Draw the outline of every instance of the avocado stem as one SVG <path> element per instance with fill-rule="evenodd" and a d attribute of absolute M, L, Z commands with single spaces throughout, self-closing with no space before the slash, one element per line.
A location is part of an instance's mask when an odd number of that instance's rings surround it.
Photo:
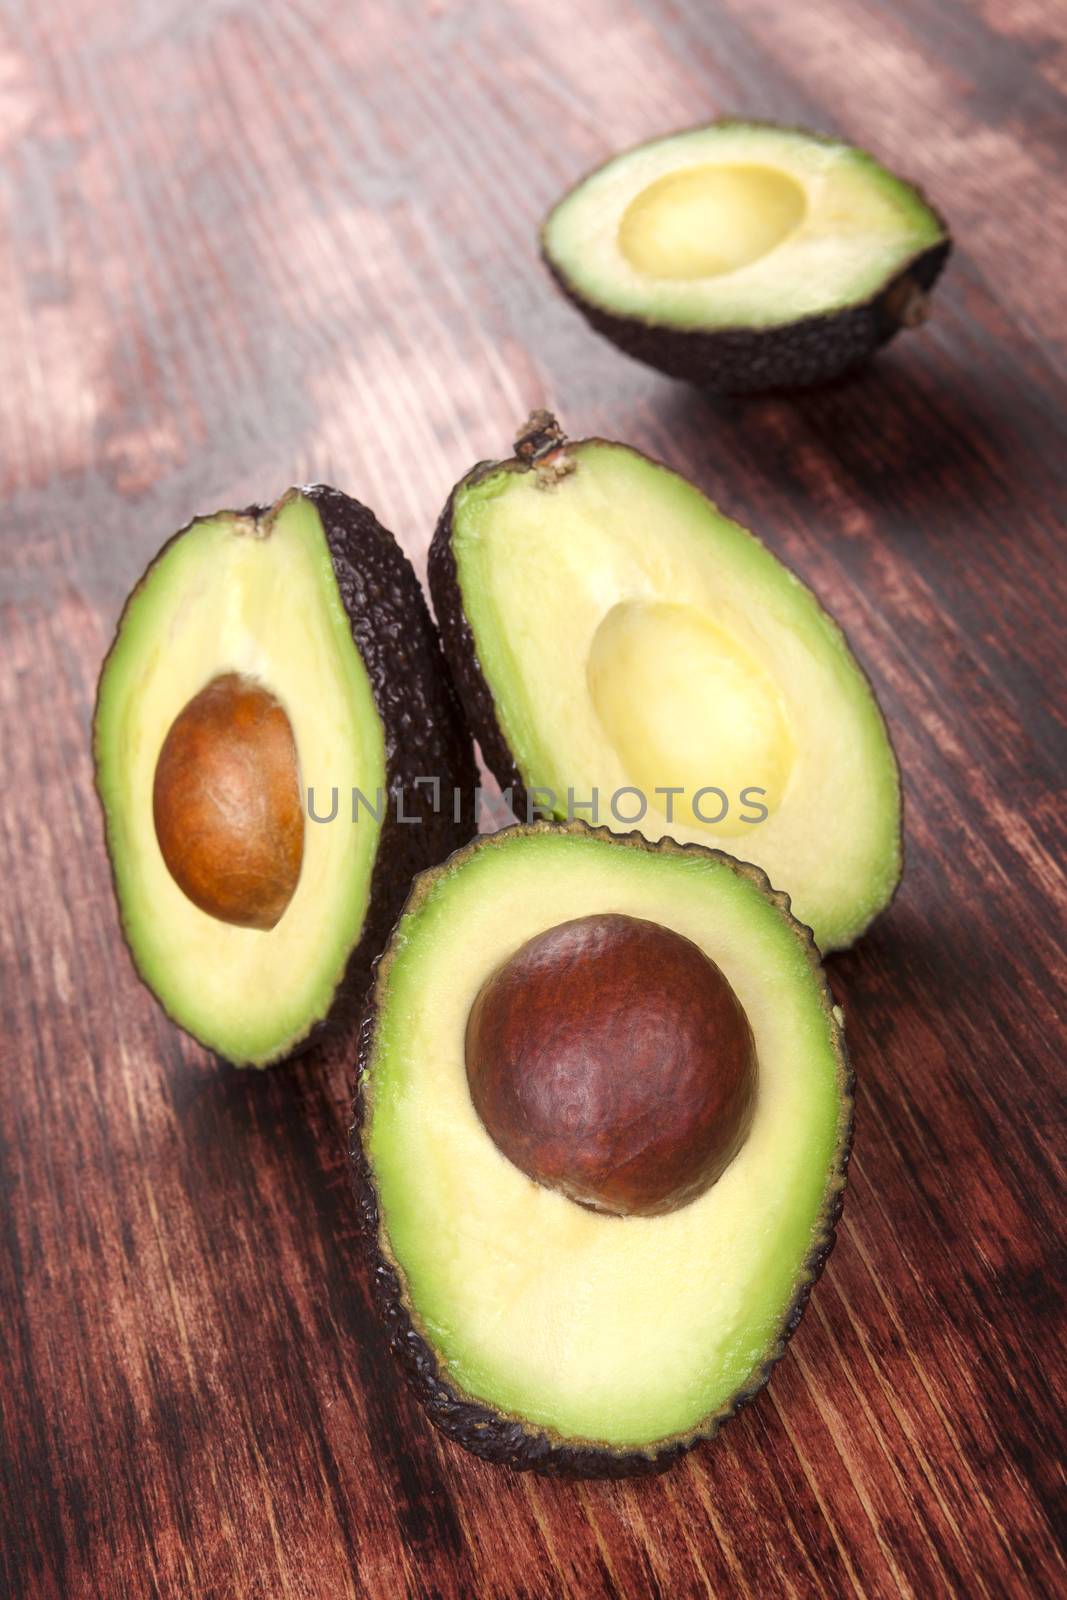
<path fill-rule="evenodd" d="M 556 418 L 546 409 L 540 408 L 532 411 L 515 439 L 515 456 L 527 468 L 533 468 L 536 474 L 538 487 L 551 489 L 563 476 L 575 470 L 576 462 L 566 453 L 567 439 Z"/>
<path fill-rule="evenodd" d="M 930 313 L 930 302 L 927 293 L 910 275 L 906 274 L 893 289 L 890 298 L 891 311 L 900 327 L 914 329 L 926 323 Z"/>

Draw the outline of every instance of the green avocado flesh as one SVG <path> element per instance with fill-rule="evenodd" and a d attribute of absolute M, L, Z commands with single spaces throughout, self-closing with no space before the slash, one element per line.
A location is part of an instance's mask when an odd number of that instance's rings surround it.
<path fill-rule="evenodd" d="M 95 725 L 98 784 L 105 812 L 108 842 L 126 937 L 141 975 L 175 1021 L 208 1046 L 234 1062 L 262 1065 L 285 1054 L 326 1015 L 364 923 L 379 827 L 368 811 L 351 827 L 343 809 L 353 785 L 372 798 L 386 774 L 383 733 L 367 672 L 355 646 L 318 512 L 295 490 L 264 516 L 227 513 L 196 522 L 163 549 L 130 599 L 102 676 Z M 286 711 L 294 734 L 302 789 L 316 788 L 316 811 L 327 814 L 332 786 L 344 797 L 338 826 L 306 825 L 300 879 L 281 920 L 269 931 L 232 925 L 198 908 L 177 885 L 161 855 L 153 820 L 153 779 L 163 740 L 179 712 L 211 680 L 225 673 L 240 673 L 265 685 Z"/>
<path fill-rule="evenodd" d="M 760 1381 L 780 1349 L 797 1296 L 820 1264 L 840 1187 L 851 1107 L 838 1019 L 810 944 L 757 872 L 720 854 L 540 824 L 487 838 L 421 879 L 378 970 L 375 1034 L 364 1072 L 364 1146 L 378 1200 L 381 1250 L 396 1265 L 410 1316 L 453 1391 L 568 1442 L 639 1449 L 708 1432 Z M 725 1173 L 699 1198 L 666 1215 L 618 1217 L 595 1212 L 535 1183 L 500 1153 L 473 1109 L 464 1063 L 465 1028 L 472 1004 L 487 976 L 530 938 L 566 920 L 607 911 L 659 923 L 687 937 L 718 965 L 749 1017 L 758 1056 L 757 1102 L 750 1131 Z"/>
<path fill-rule="evenodd" d="M 570 789 L 576 816 L 614 828 L 721 847 L 763 868 L 825 950 L 847 946 L 888 901 L 901 873 L 898 770 L 879 709 L 842 633 L 807 588 L 750 533 L 721 514 L 691 483 L 626 446 L 594 440 L 566 447 L 573 470 L 552 480 L 510 465 L 467 480 L 453 497 L 451 540 L 461 601 L 500 727 L 526 789 L 552 790 L 555 815 L 565 815 Z M 671 786 L 682 795 L 656 795 Z"/>
<path fill-rule="evenodd" d="M 612 159 L 572 190 L 549 216 L 541 236 L 547 259 L 581 299 L 615 314 L 679 329 L 768 328 L 835 311 L 870 299 L 922 252 L 945 237 L 943 223 L 915 190 L 855 147 L 787 128 L 726 121 L 653 141 Z"/>

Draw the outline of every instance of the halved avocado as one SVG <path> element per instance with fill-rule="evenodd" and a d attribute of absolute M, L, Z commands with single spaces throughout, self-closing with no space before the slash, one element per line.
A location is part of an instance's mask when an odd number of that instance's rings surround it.
<path fill-rule="evenodd" d="M 127 601 L 100 679 L 94 726 L 96 774 L 125 936 L 138 972 L 172 1018 L 205 1045 L 237 1064 L 266 1065 L 312 1042 L 324 1028 L 357 1014 L 370 970 L 415 872 L 445 855 L 472 834 L 473 750 L 418 580 L 392 535 L 357 501 L 322 485 L 290 490 L 269 510 L 224 511 L 192 522 L 163 547 Z"/>
<path fill-rule="evenodd" d="M 351 1160 L 377 1295 L 395 1353 L 433 1423 L 474 1454 L 518 1468 L 569 1475 L 618 1477 L 658 1470 L 717 1428 L 763 1386 L 797 1322 L 833 1242 L 851 1141 L 852 1099 L 841 1025 L 812 941 L 759 869 L 712 850 L 541 822 L 481 838 L 418 879 L 378 968 L 364 1024 Z M 741 1045 L 755 1062 L 743 1117 L 726 1108 L 726 1165 L 713 1160 L 696 1189 L 672 1182 L 693 1152 L 659 1137 L 694 1097 L 693 1056 L 706 1036 L 703 1079 L 736 1078 L 729 1054 Z M 540 1084 L 540 1148 L 525 1169 L 506 1153 L 472 1097 L 488 1071 L 517 1093 L 511 1130 L 527 1134 L 530 1076 Z M 561 1181 L 557 1146 L 567 1148 L 564 1163 L 628 1179 L 607 1205 Z M 720 1131 L 691 1117 L 682 1134 L 721 1143 Z M 641 1161 L 644 1192 L 658 1185 L 656 1206 L 641 1206 L 631 1180 Z M 725 1003 L 733 1020 L 725 1033 L 717 1020 Z"/>
<path fill-rule="evenodd" d="M 873 693 L 842 632 L 809 589 L 754 536 L 724 515 L 689 481 L 627 446 L 596 439 L 567 444 L 548 413 L 535 413 L 518 440 L 514 459 L 477 466 L 452 492 L 430 547 L 429 579 L 442 637 L 470 723 L 488 764 L 526 821 L 536 811 L 717 846 L 763 866 L 825 951 L 848 946 L 891 898 L 901 873 L 901 803 L 897 764 Z"/>
<path fill-rule="evenodd" d="M 861 364 L 898 331 L 924 321 L 931 291 L 950 250 L 948 227 L 914 186 L 894 176 L 865 152 L 835 139 L 767 123 L 725 120 L 651 141 L 614 157 L 576 185 L 553 209 L 542 228 L 542 255 L 559 284 L 594 328 L 629 354 L 666 373 L 716 391 L 739 392 L 807 385 L 829 380 Z"/>

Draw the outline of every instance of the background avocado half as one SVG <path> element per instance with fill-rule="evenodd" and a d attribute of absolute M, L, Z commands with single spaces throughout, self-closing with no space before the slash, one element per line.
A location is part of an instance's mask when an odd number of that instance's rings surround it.
<path fill-rule="evenodd" d="M 543 258 L 558 284 L 594 328 L 628 354 L 663 372 L 710 390 L 739 393 L 810 385 L 836 378 L 861 364 L 899 331 L 924 321 L 930 293 L 951 249 L 948 227 L 915 186 L 895 176 L 864 151 L 834 138 L 758 121 L 724 120 L 659 138 L 613 157 L 578 183 L 552 210 L 540 231 Z"/>
<path fill-rule="evenodd" d="M 473 749 L 419 582 L 399 545 L 368 508 L 332 487 L 291 488 L 273 507 L 221 512 L 192 522 L 164 546 L 129 597 L 101 673 L 94 722 L 96 778 L 124 934 L 139 974 L 174 1021 L 208 1047 L 236 1064 L 265 1066 L 313 1043 L 322 1031 L 357 1016 L 370 971 L 415 872 L 444 856 L 473 833 Z"/>
<path fill-rule="evenodd" d="M 688 480 L 629 446 L 600 439 L 566 442 L 554 418 L 538 411 L 519 435 L 514 458 L 478 464 L 455 488 L 439 520 L 429 555 L 429 583 L 445 649 L 470 724 L 487 762 L 520 818 L 551 813 L 722 848 L 763 868 L 825 951 L 848 947 L 891 900 L 902 871 L 901 801 L 898 765 L 874 694 L 842 631 L 803 582 L 750 532 L 728 518 Z"/>
<path fill-rule="evenodd" d="M 396 1357 L 433 1424 L 477 1456 L 515 1468 L 565 1476 L 622 1477 L 659 1471 L 718 1428 L 762 1388 L 792 1333 L 832 1246 L 842 1199 L 852 1131 L 852 1088 L 842 1029 L 814 944 L 759 869 L 712 850 L 538 822 L 481 837 L 417 880 L 380 963 L 361 1031 L 360 1073 L 350 1147 L 353 1177 L 377 1300 Z M 608 1215 L 536 1180 L 506 1157 L 474 1107 L 469 1080 L 472 1019 L 496 977 L 559 925 L 604 913 L 675 938 L 727 983 L 749 1019 L 757 1064 L 755 1108 L 737 1153 L 708 1189 L 663 1215 Z M 561 1015 L 553 1010 L 542 1040 L 551 1052 L 559 1046 Z M 587 1043 L 582 1016 L 570 1019 L 580 1057 Z M 644 1027 L 638 985 L 633 1033 Z"/>

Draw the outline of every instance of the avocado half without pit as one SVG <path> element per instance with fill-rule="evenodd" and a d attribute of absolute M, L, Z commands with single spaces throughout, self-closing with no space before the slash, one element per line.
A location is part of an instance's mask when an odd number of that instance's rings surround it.
<path fill-rule="evenodd" d="M 569 444 L 550 415 L 536 412 L 520 435 L 513 459 L 479 465 L 456 487 L 438 524 L 430 554 L 430 585 L 447 655 L 474 734 L 517 815 L 574 816 L 622 831 L 717 846 L 762 866 L 825 951 L 848 946 L 890 900 L 901 872 L 900 777 L 874 693 L 841 631 L 808 588 L 748 531 L 726 517 L 688 480 L 625 445 L 594 439 Z"/>
<path fill-rule="evenodd" d="M 947 226 L 914 186 L 894 176 L 864 151 L 834 139 L 764 123 L 724 121 L 657 139 L 616 156 L 575 186 L 549 214 L 541 234 L 543 255 L 555 279 L 592 326 L 629 354 L 666 373 L 718 391 L 739 392 L 814 384 L 837 377 L 865 361 L 900 330 L 925 320 L 929 295 L 951 249 Z"/>
<path fill-rule="evenodd" d="M 205 1045 L 237 1064 L 265 1065 L 304 1047 L 358 1010 L 369 972 L 415 872 L 448 853 L 472 834 L 473 751 L 417 578 L 396 542 L 367 508 L 338 491 L 320 485 L 288 491 L 272 508 L 221 513 L 194 521 L 163 547 L 128 600 L 101 675 L 94 726 L 97 783 L 125 936 L 139 973 L 173 1019 Z"/>
<path fill-rule="evenodd" d="M 760 870 L 717 851 L 543 821 L 482 838 L 419 878 L 379 965 L 365 1021 L 351 1160 L 378 1298 L 394 1351 L 432 1421 L 454 1440 L 487 1459 L 548 1473 L 619 1477 L 659 1469 L 716 1429 L 762 1386 L 791 1333 L 830 1247 L 840 1207 L 851 1132 L 851 1095 L 842 1032 L 813 942 Z"/>

